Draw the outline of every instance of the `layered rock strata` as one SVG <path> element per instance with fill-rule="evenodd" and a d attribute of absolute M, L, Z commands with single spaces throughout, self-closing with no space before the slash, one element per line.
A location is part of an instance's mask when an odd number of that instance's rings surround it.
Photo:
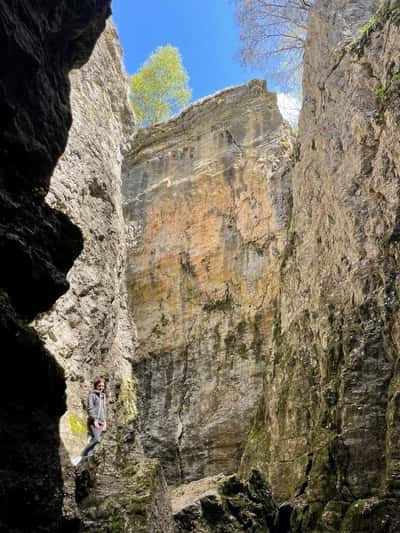
<path fill-rule="evenodd" d="M 399 2 L 384 2 L 374 17 L 377 2 L 332 2 L 320 0 L 311 13 L 304 65 L 304 104 L 301 115 L 299 160 L 292 173 L 293 207 L 289 230 L 288 254 L 281 270 L 281 294 L 276 318 L 272 356 L 267 362 L 265 395 L 243 459 L 243 472 L 248 465 L 263 465 L 278 499 L 295 498 L 294 503 L 302 508 L 292 520 L 293 531 L 349 532 L 374 531 L 398 531 L 399 464 L 399 281 L 399 221 L 400 123 Z"/>
<path fill-rule="evenodd" d="M 142 454 L 135 427 L 136 409 L 136 381 L 132 371 L 135 337 L 135 327 L 127 312 L 125 277 L 125 230 L 122 213 L 121 184 L 121 166 L 124 153 L 135 131 L 134 117 L 128 101 L 128 86 L 121 60 L 121 51 L 113 25 L 109 23 L 101 36 L 87 65 L 71 74 L 71 97 L 73 122 L 66 150 L 56 168 L 47 199 L 51 205 L 67 213 L 82 229 L 85 248 L 68 275 L 70 289 L 47 314 L 41 316 L 35 325 L 65 371 L 67 387 L 67 410 L 61 421 L 60 428 L 64 461 L 63 467 L 65 494 L 64 513 L 72 525 L 79 520 L 84 531 L 104 531 L 123 523 L 126 531 L 170 531 L 172 522 L 170 506 L 161 470 L 155 461 L 146 461 Z M 82 465 L 76 486 L 70 459 L 79 454 L 87 442 L 86 401 L 96 376 L 103 376 L 107 379 L 108 411 L 108 431 L 96 454 L 95 463 Z M 151 510 L 156 503 L 160 511 L 160 518 Z M 87 492 L 81 490 L 82 480 L 86 480 Z"/>
<path fill-rule="evenodd" d="M 283 160 L 288 141 L 282 141 L 284 125 L 276 104 L 276 95 L 265 91 L 265 82 L 256 81 L 228 89 L 195 104 L 170 121 L 139 132 L 124 164 L 124 211 L 129 233 L 127 276 L 130 308 L 138 333 L 138 347 L 135 358 L 135 371 L 138 378 L 142 440 L 146 453 L 161 460 L 170 483 L 177 484 L 217 473 L 231 473 L 236 471 L 254 412 L 263 388 L 263 366 L 271 337 L 270 326 L 279 292 L 279 263 L 286 241 L 289 188 Z"/>
<path fill-rule="evenodd" d="M 61 523 L 62 483 L 58 450 L 58 420 L 65 408 L 64 378 L 62 370 L 27 323 L 38 313 L 48 309 L 67 288 L 66 274 L 82 247 L 81 233 L 64 214 L 49 206 L 44 200 L 52 171 L 65 146 L 71 122 L 68 71 L 86 62 L 110 12 L 109 0 L 83 1 L 78 4 L 60 0 L 33 2 L 29 0 L 22 2 L 3 2 L 0 6 L 0 35 L 3 53 L 0 81 L 0 113 L 2 124 L 0 131 L 0 308 L 1 373 L 3 382 L 0 391 L 0 438 L 1 446 L 0 469 L 0 531 L 57 531 Z"/>

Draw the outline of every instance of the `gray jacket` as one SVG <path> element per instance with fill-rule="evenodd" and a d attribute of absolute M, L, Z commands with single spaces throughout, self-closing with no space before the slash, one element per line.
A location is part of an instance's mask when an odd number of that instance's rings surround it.
<path fill-rule="evenodd" d="M 104 393 L 96 390 L 94 390 L 89 394 L 88 403 L 88 414 L 91 422 L 96 420 L 100 423 L 104 423 L 106 420 L 106 401 Z"/>

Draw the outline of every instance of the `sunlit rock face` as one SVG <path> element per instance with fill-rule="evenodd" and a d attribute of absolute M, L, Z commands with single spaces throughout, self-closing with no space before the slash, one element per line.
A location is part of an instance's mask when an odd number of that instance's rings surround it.
<path fill-rule="evenodd" d="M 131 313 L 137 327 L 138 341 L 135 369 L 138 378 L 139 406 L 143 446 L 148 455 L 161 458 L 169 483 L 188 481 L 221 472 L 228 473 L 236 471 L 247 435 L 263 386 L 263 368 L 271 336 L 271 321 L 280 288 L 278 268 L 286 240 L 289 188 L 282 159 L 287 144 L 282 139 L 283 122 L 276 106 L 276 95 L 265 91 L 265 82 L 255 81 L 248 84 L 228 89 L 195 104 L 170 121 L 139 132 L 135 139 L 134 148 L 126 158 L 124 174 L 124 211 L 128 227 L 128 289 Z"/>
<path fill-rule="evenodd" d="M 124 524 L 124 531 L 138 533 L 142 531 L 172 531 L 172 514 L 160 466 L 156 460 L 148 461 L 142 455 L 135 428 L 136 406 L 136 383 L 132 373 L 132 362 L 135 340 L 135 328 L 127 312 L 125 276 L 125 227 L 122 214 L 121 175 L 122 159 L 136 128 L 128 97 L 128 86 L 121 59 L 121 51 L 115 29 L 110 21 L 98 42 L 89 61 L 82 69 L 71 74 L 71 98 L 73 121 L 66 150 L 56 168 L 47 199 L 51 205 L 66 212 L 81 228 L 84 240 L 84 250 L 69 273 L 70 289 L 48 313 L 42 315 L 34 324 L 65 371 L 67 386 L 67 410 L 61 421 L 60 428 L 64 491 L 64 517 L 71 526 L 77 524 L 86 531 L 107 531 L 111 524 Z M 109 431 L 97 449 L 94 463 L 83 462 L 77 473 L 72 467 L 70 459 L 79 454 L 87 442 L 86 405 L 88 395 L 96 376 L 104 376 L 107 381 Z M 155 512 L 156 501 L 159 512 Z"/>
<path fill-rule="evenodd" d="M 125 226 L 122 213 L 121 170 L 123 156 L 135 132 L 136 126 L 128 98 L 127 79 L 122 65 L 119 41 L 113 25 L 110 21 L 97 43 L 89 62 L 80 70 L 71 73 L 71 102 L 73 121 L 66 150 L 58 163 L 47 198 L 51 205 L 66 212 L 81 227 L 85 247 L 68 275 L 70 289 L 48 313 L 42 315 L 34 324 L 65 371 L 67 387 L 67 410 L 60 423 L 62 469 L 64 485 L 64 519 L 71 531 L 98 532 L 118 528 L 134 533 L 151 531 L 163 533 L 172 532 L 172 513 L 164 478 L 158 461 L 144 458 L 137 438 L 136 423 L 136 381 L 131 371 L 135 340 L 135 327 L 128 314 L 125 278 Z M 108 412 L 107 419 L 109 430 L 96 450 L 94 461 L 83 461 L 77 470 L 72 467 L 71 458 L 79 454 L 87 442 L 87 398 L 96 376 L 103 376 L 107 379 Z"/>
<path fill-rule="evenodd" d="M 311 15 L 304 65 L 304 102 L 300 123 L 300 157 L 292 174 L 293 202 L 287 259 L 282 266 L 281 293 L 271 357 L 267 366 L 265 395 L 243 459 L 243 471 L 248 465 L 263 464 L 272 484 L 274 495 L 281 500 L 297 497 L 294 503 L 302 508 L 293 522 L 293 531 L 377 531 L 395 531 L 399 529 L 398 503 L 399 491 L 399 327 L 399 176 L 400 160 L 399 71 L 399 2 L 381 3 L 383 10 L 372 19 L 376 2 L 333 2 L 320 0 Z"/>
<path fill-rule="evenodd" d="M 109 392 L 112 392 L 118 375 L 131 368 L 130 360 L 133 352 L 134 328 L 125 315 L 124 282 L 125 235 L 122 213 L 121 190 L 121 169 L 123 153 L 135 131 L 134 117 L 129 105 L 127 81 L 121 62 L 121 52 L 115 30 L 110 22 L 101 36 L 88 63 L 81 69 L 71 73 L 71 97 L 73 122 L 66 151 L 58 163 L 47 198 L 51 205 L 66 212 L 81 227 L 85 247 L 68 275 L 70 289 L 49 312 L 41 316 L 36 325 L 49 347 L 65 370 L 67 383 L 67 399 L 68 409 L 61 423 L 61 435 L 64 445 L 71 456 L 77 455 L 86 441 L 86 398 L 93 385 L 93 379 L 100 375 L 107 376 Z M 116 338 L 122 334 L 126 335 L 123 339 Z M 119 343 L 125 344 L 120 350 Z"/>
<path fill-rule="evenodd" d="M 135 413 L 135 393 L 133 384 L 131 359 L 134 348 L 135 329 L 127 315 L 126 292 L 124 280 L 125 240 L 121 195 L 121 169 L 123 153 L 135 131 L 134 117 L 129 104 L 127 82 L 121 59 L 121 51 L 115 30 L 110 21 L 98 41 L 90 59 L 84 67 L 71 73 L 71 103 L 73 122 L 65 152 L 59 161 L 53 176 L 47 200 L 52 206 L 67 213 L 81 229 L 84 241 L 83 251 L 68 275 L 70 289 L 48 313 L 44 314 L 35 322 L 35 326 L 65 372 L 67 387 L 67 411 L 61 420 L 60 432 L 64 461 L 63 469 L 65 490 L 64 507 L 65 516 L 74 517 L 76 513 L 74 476 L 69 459 L 79 454 L 87 442 L 86 403 L 95 377 L 106 376 L 109 397 L 112 401 L 109 405 L 109 422 L 111 430 L 106 440 L 107 454 L 102 455 L 103 471 L 112 477 L 120 431 L 130 432 Z"/>
<path fill-rule="evenodd" d="M 2 63 L 0 81 L 0 257 L 0 328 L 2 385 L 0 389 L 0 531 L 24 531 L 55 532 L 61 527 L 62 483 L 59 457 L 58 419 L 65 409 L 65 386 L 63 372 L 27 323 L 38 313 L 48 309 L 67 288 L 66 274 L 82 247 L 81 233 L 64 214 L 50 207 L 44 199 L 55 164 L 65 147 L 71 122 L 68 71 L 86 62 L 110 12 L 109 0 L 73 3 L 61 0 L 34 2 L 28 0 L 23 2 L 2 2 L 0 6 L 0 32 L 2 47 Z"/>

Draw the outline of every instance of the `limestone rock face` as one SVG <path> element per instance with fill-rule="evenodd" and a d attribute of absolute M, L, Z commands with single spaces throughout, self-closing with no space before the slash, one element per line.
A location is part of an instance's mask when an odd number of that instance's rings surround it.
<path fill-rule="evenodd" d="M 49 313 L 41 316 L 35 325 L 47 344 L 65 370 L 67 385 L 67 411 L 61 423 L 61 435 L 64 445 L 71 456 L 78 454 L 86 441 L 86 401 L 95 377 L 101 375 L 106 377 L 112 402 L 116 402 L 115 385 L 126 389 L 130 385 L 132 401 L 134 394 L 130 363 L 134 349 L 135 329 L 126 314 L 124 273 L 125 239 L 121 197 L 121 169 L 123 153 L 135 131 L 134 117 L 128 102 L 127 82 L 121 61 L 121 52 L 115 30 L 110 22 L 101 36 L 87 65 L 71 74 L 71 98 L 73 122 L 67 147 L 56 168 L 47 199 L 51 205 L 66 212 L 81 228 L 84 240 L 84 250 L 69 273 L 70 290 L 56 304 Z"/>
<path fill-rule="evenodd" d="M 399 342 L 399 253 L 400 85 L 398 2 L 385 3 L 375 18 L 371 19 L 376 2 L 332 2 L 320 0 L 311 15 L 305 60 L 304 83 L 304 103 L 300 124 L 300 156 L 292 174 L 293 202 L 287 259 L 282 266 L 279 311 L 276 316 L 272 356 L 267 362 L 265 395 L 243 459 L 243 471 L 250 464 L 263 464 L 278 500 L 295 497 L 306 512 L 298 515 L 292 526 L 294 531 L 397 531 L 399 526 L 398 512 L 393 512 L 393 498 L 399 498 Z"/>
<path fill-rule="evenodd" d="M 110 11 L 109 0 L 71 2 L 64 0 L 44 0 L 38 3 L 29 0 L 22 2 L 2 2 L 0 6 L 0 33 L 3 53 L 0 81 L 0 257 L 0 340 L 1 344 L 0 433 L 1 452 L 0 461 L 0 531 L 58 531 L 61 522 L 62 484 L 58 451 L 58 420 L 65 408 L 64 378 L 62 371 L 28 323 L 37 313 L 48 309 L 67 288 L 66 274 L 82 248 L 82 238 L 79 231 L 64 214 L 49 206 L 44 199 L 55 164 L 65 147 L 71 120 L 69 101 L 68 71 L 83 64 L 88 58 Z"/>
<path fill-rule="evenodd" d="M 264 353 L 270 340 L 270 324 L 279 290 L 278 266 L 286 240 L 289 188 L 282 159 L 287 145 L 282 140 L 283 123 L 277 107 L 275 95 L 265 91 L 265 82 L 255 81 L 246 85 L 228 89 L 195 104 L 170 121 L 139 132 L 124 164 L 124 211 L 129 231 L 128 260 L 128 289 L 131 312 L 138 331 L 138 347 L 135 359 L 135 371 L 138 378 L 142 440 L 146 454 L 161 458 L 169 483 L 188 481 L 217 473 L 231 473 L 236 471 L 254 412 L 262 391 Z"/>
<path fill-rule="evenodd" d="M 82 229 L 84 248 L 69 274 L 70 290 L 56 304 L 49 313 L 42 315 L 35 325 L 65 371 L 67 386 L 67 411 L 61 420 L 60 429 L 62 445 L 64 488 L 64 515 L 70 526 L 79 523 L 82 531 L 106 531 L 123 523 L 126 531 L 172 531 L 172 514 L 163 476 L 158 461 L 144 459 L 136 434 L 136 381 L 131 371 L 135 340 L 135 327 L 128 314 L 125 279 L 125 227 L 122 214 L 121 169 L 123 156 L 135 131 L 134 118 L 128 100 L 128 86 L 121 60 L 121 51 L 115 30 L 109 22 L 86 66 L 71 74 L 71 97 L 73 120 L 67 147 L 54 173 L 48 198 L 49 204 L 66 212 Z M 96 469 L 85 461 L 79 471 L 77 487 L 70 458 L 79 454 L 87 442 L 87 421 L 86 401 L 96 376 L 105 376 L 107 380 L 108 410 L 108 431 L 95 454 Z M 159 517 L 153 509 L 158 501 Z"/>

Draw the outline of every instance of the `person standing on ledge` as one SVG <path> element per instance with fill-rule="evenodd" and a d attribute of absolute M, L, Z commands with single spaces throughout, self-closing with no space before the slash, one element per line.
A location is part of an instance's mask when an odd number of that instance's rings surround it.
<path fill-rule="evenodd" d="M 80 456 L 77 457 L 72 461 L 75 466 L 79 464 L 83 458 L 92 456 L 94 447 L 100 442 L 103 432 L 107 430 L 106 415 L 106 404 L 105 383 L 104 379 L 98 377 L 94 382 L 94 390 L 90 392 L 88 399 L 88 404 L 87 408 L 88 412 L 88 432 L 90 439 Z"/>

